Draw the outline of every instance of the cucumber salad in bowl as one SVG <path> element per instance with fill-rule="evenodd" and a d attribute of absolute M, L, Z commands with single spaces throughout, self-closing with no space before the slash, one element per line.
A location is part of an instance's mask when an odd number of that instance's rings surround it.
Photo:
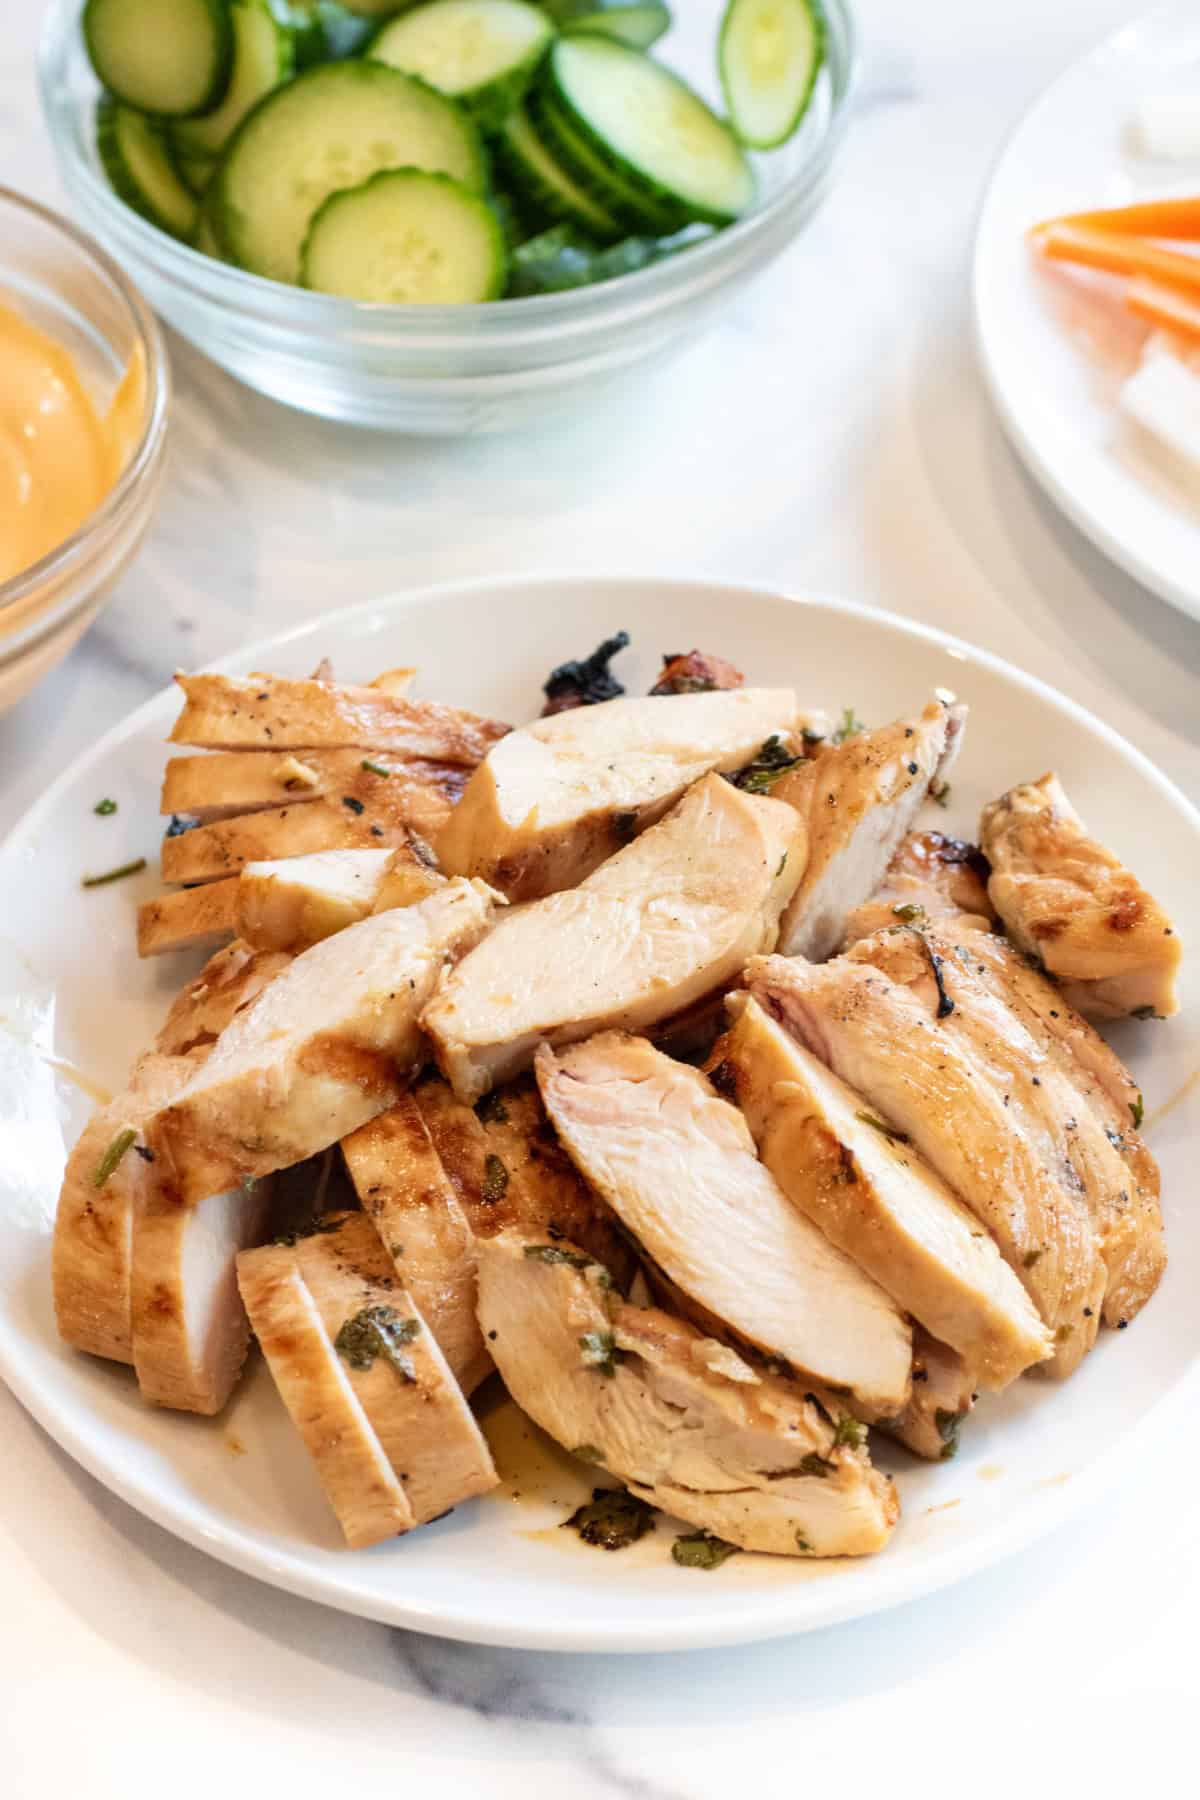
<path fill-rule="evenodd" d="M 461 305 L 554 292 L 611 280 L 687 249 L 733 224 L 755 204 L 756 176 L 747 151 L 771 153 L 795 135 L 811 103 L 827 48 L 820 0 L 729 0 L 712 49 L 725 117 L 670 66 L 669 8 L 655 0 L 426 0 L 417 5 L 378 0 L 86 0 L 81 24 L 88 57 L 102 88 L 94 126 L 101 165 L 117 197 L 157 228 L 220 263 L 316 293 L 381 304 Z"/>

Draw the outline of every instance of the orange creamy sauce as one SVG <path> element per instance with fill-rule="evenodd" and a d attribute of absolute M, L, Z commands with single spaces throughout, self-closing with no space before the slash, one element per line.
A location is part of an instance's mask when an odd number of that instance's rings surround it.
<path fill-rule="evenodd" d="M 129 364 L 106 415 L 101 416 L 87 391 L 69 351 L 0 300 L 0 583 L 20 574 L 71 536 L 101 504 L 129 461 L 144 410 L 145 370 L 140 348 Z"/>

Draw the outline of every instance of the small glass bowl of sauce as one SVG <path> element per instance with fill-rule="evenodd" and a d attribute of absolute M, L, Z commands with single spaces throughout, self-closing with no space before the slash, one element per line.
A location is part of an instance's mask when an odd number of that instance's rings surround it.
<path fill-rule="evenodd" d="M 0 712 L 12 705 L 65 656 L 94 618 L 141 543 L 157 503 L 163 469 L 169 389 L 166 355 L 158 327 L 144 301 L 115 264 L 91 239 L 45 207 L 0 186 Z"/>

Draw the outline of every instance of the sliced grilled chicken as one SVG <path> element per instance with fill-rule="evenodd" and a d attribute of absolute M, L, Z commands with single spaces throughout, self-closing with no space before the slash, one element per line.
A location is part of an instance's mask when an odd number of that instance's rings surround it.
<path fill-rule="evenodd" d="M 301 951 L 374 913 L 418 902 L 444 885 L 446 880 L 422 859 L 409 843 L 392 850 L 346 850 L 244 865 L 238 880 L 237 930 L 240 938 L 258 950 Z"/>
<path fill-rule="evenodd" d="M 186 701 L 170 735 L 171 742 L 211 749 L 257 749 L 266 750 L 349 747 L 387 750 L 404 757 L 436 760 L 472 767 L 509 728 L 460 709 L 393 696 L 377 688 L 264 675 L 243 678 L 204 673 L 176 676 Z"/>
<path fill-rule="evenodd" d="M 844 935 L 846 946 L 900 920 L 922 916 L 929 920 L 951 919 L 962 928 L 990 929 L 995 917 L 987 892 L 988 866 L 977 846 L 934 831 L 909 834 L 900 845 L 887 868 L 881 887 L 848 917 Z"/>
<path fill-rule="evenodd" d="M 59 1335 L 76 1349 L 129 1364 L 133 1361 L 130 1298 L 134 1212 L 145 1192 L 155 1183 L 154 1169 L 134 1147 L 144 1122 L 189 1079 L 195 1064 L 181 1056 L 152 1054 L 143 1057 L 135 1067 L 127 1091 L 95 1112 L 68 1157 L 57 1206 L 52 1253 L 53 1298 Z"/>
<path fill-rule="evenodd" d="M 222 1410 L 241 1372 L 249 1346 L 249 1326 L 236 1282 L 237 1253 L 260 1242 L 268 1226 L 270 1180 L 237 1185 L 186 1208 L 153 1168 L 154 1179 L 141 1185 L 134 1213 L 130 1294 L 133 1360 L 143 1399 L 162 1406 L 211 1416 Z"/>
<path fill-rule="evenodd" d="M 1064 1178 L 1084 1203 L 1107 1274 L 1102 1317 L 1108 1325 L 1128 1324 L 1155 1290 L 1167 1261 L 1157 1192 L 1143 1190 L 1132 1174 L 1119 1138 L 1091 1106 L 1068 1061 L 1029 1031 L 983 960 L 986 950 L 972 949 L 977 933 L 954 936 L 930 928 L 921 933 L 889 931 L 858 943 L 849 955 L 872 963 L 919 995 L 932 1013 L 952 1000 L 953 1010 L 942 1022 L 940 1035 L 972 1045 L 1007 1097 L 1009 1115 L 1051 1174 Z M 943 974 L 936 980 L 932 959 L 937 958 Z"/>
<path fill-rule="evenodd" d="M 913 1355 L 913 1386 L 909 1401 L 902 1413 L 892 1420 L 879 1422 L 881 1428 L 915 1454 L 927 1460 L 949 1460 L 957 1450 L 961 1425 L 971 1410 L 977 1397 L 970 1367 L 958 1353 L 919 1327 L 914 1332 Z"/>
<path fill-rule="evenodd" d="M 1113 853 L 1090 836 L 1055 775 L 1049 772 L 1036 782 L 1014 788 L 983 810 L 980 840 L 992 868 L 988 894 L 1012 938 L 1060 981 L 1067 1001 L 1088 1017 L 1169 1016 L 1179 1009 L 1174 985 L 1183 952 L 1168 916 Z"/>
<path fill-rule="evenodd" d="M 661 818 L 691 784 L 711 770 L 732 771 L 749 761 L 767 738 L 789 733 L 796 723 L 796 699 L 793 690 L 743 689 L 678 695 L 665 699 L 621 698 L 559 712 L 514 731 L 495 745 L 473 774 L 461 799 L 435 842 L 441 863 L 449 872 L 482 876 L 514 900 L 533 900 L 576 885 L 641 830 Z"/>
<path fill-rule="evenodd" d="M 190 816 L 204 822 L 326 798 L 339 803 L 349 796 L 375 811 L 386 805 L 393 819 L 430 840 L 441 827 L 464 788 L 469 774 L 461 765 L 421 760 L 406 760 L 380 750 L 365 756 L 361 749 L 221 752 L 168 760 L 159 809 L 165 814 Z"/>
<path fill-rule="evenodd" d="M 273 1245 L 240 1257 L 238 1274 L 246 1304 L 283 1400 L 313 1456 L 320 1477 L 352 1548 L 375 1542 L 433 1518 L 496 1485 L 497 1479 L 487 1446 L 433 1336 L 410 1295 L 400 1284 L 370 1222 L 360 1213 L 323 1218 L 320 1231 L 288 1245 Z"/>
<path fill-rule="evenodd" d="M 162 878 L 169 882 L 216 882 L 240 871 L 247 863 L 300 857 L 333 850 L 401 848 L 409 844 L 409 828 L 396 820 L 390 808 L 367 807 L 358 801 L 353 809 L 332 798 L 218 821 L 164 838 L 160 857 Z"/>
<path fill-rule="evenodd" d="M 547 1045 L 537 1053 L 536 1072 L 547 1112 L 572 1159 L 656 1268 L 704 1315 L 771 1357 L 781 1358 L 812 1381 L 851 1391 L 874 1418 L 895 1414 L 907 1401 L 912 1360 L 910 1327 L 886 1293 L 790 1204 L 759 1159 L 745 1121 L 699 1071 L 673 1061 L 643 1039 L 607 1032 L 556 1057 Z"/>
<path fill-rule="evenodd" d="M 832 954 L 842 941 L 848 916 L 874 892 L 933 785 L 943 782 L 958 752 L 965 726 L 966 707 L 933 702 L 918 716 L 875 730 L 865 730 L 784 775 L 770 791 L 793 806 L 804 820 L 809 842 L 807 868 L 785 912 L 780 933 L 780 952 L 819 961 Z"/>
<path fill-rule="evenodd" d="M 730 1349 L 662 1311 L 622 1303 L 602 1268 L 570 1243 L 548 1244 L 513 1232 L 480 1244 L 480 1321 L 506 1384 L 517 1403 L 560 1444 L 600 1462 L 641 1498 L 744 1548 L 788 1555 L 857 1555 L 883 1548 L 899 1513 L 893 1485 L 873 1469 L 860 1443 L 865 1434 L 832 1398 L 749 1366 Z"/>
<path fill-rule="evenodd" d="M 1060 1377 L 1070 1373 L 1094 1341 L 1107 1275 L 1073 1171 L 1048 1167 L 1042 1142 L 1030 1139 L 1023 1116 L 1012 1111 L 1011 1084 L 997 1078 L 998 1070 L 973 1042 L 947 1032 L 925 995 L 864 962 L 843 958 L 822 966 L 780 956 L 754 959 L 747 967 L 747 986 L 766 1011 L 865 1099 L 872 1111 L 908 1137 L 914 1147 L 986 1227 L 1055 1338 L 1055 1356 L 1039 1368 Z M 1026 1087 L 1036 1070 L 1028 1070 L 1020 1082 Z"/>
<path fill-rule="evenodd" d="M 433 1143 L 415 1094 L 411 1093 L 342 1141 L 341 1148 L 358 1197 L 407 1289 L 438 1342 L 457 1381 L 468 1394 L 492 1371 L 493 1363 L 483 1340 L 475 1313 L 476 1279 L 475 1235 Z"/>
<path fill-rule="evenodd" d="M 732 1025 L 714 1052 L 714 1079 L 737 1100 L 764 1163 L 790 1202 L 931 1334 L 960 1353 L 978 1386 L 1000 1388 L 1052 1353 L 1052 1343 L 1035 1307 L 977 1218 L 953 1194 L 906 1139 L 872 1112 L 863 1099 L 791 1036 L 749 995 L 731 996 Z"/>
<path fill-rule="evenodd" d="M 137 949 L 139 957 L 146 958 L 177 950 L 215 950 L 229 943 L 236 931 L 237 880 L 232 876 L 222 880 L 213 880 L 200 887 L 165 893 L 139 905 L 137 913 Z"/>
<path fill-rule="evenodd" d="M 152 1123 L 152 1145 L 186 1205 L 296 1162 L 334 1143 L 396 1101 L 424 1057 L 418 1019 L 447 957 L 471 947 L 487 927 L 494 895 L 481 884 L 455 880 L 419 904 L 363 920 L 301 954 L 224 1030 L 205 1065 Z"/>
<path fill-rule="evenodd" d="M 735 977 L 748 955 L 774 945 L 781 911 L 794 890 L 803 861 L 795 813 L 777 802 L 744 794 L 712 773 L 693 786 L 667 817 L 605 863 L 576 888 L 517 909 L 447 978 L 423 1017 L 442 1068 L 460 1098 L 469 1103 L 528 1065 L 540 1039 L 560 1047 L 608 1026 L 641 1029 L 678 1012 Z"/>
<path fill-rule="evenodd" d="M 254 952 L 246 944 L 235 941 L 212 957 L 197 976 L 177 995 L 155 1040 L 155 1049 L 165 1055 L 182 1055 L 198 1046 L 211 1045 L 236 1015 L 256 998 L 288 965 L 292 957 L 280 952 Z"/>
<path fill-rule="evenodd" d="M 742 688 L 745 676 L 731 663 L 718 656 L 694 649 L 689 652 L 663 656 L 663 670 L 649 692 L 653 695 L 670 695 Z"/>

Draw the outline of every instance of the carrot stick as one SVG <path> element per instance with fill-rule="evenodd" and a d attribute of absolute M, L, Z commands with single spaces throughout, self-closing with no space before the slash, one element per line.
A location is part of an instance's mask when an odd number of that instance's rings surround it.
<path fill-rule="evenodd" d="M 1060 216 L 1033 228 L 1033 235 L 1057 225 L 1115 232 L 1161 239 L 1200 240 L 1200 197 L 1178 197 L 1128 205 L 1114 208 L 1079 212 Z"/>
<path fill-rule="evenodd" d="M 1190 292 L 1200 292 L 1200 259 L 1163 249 L 1141 238 L 1061 223 L 1053 223 L 1036 229 L 1031 234 L 1032 243 L 1046 257 L 1121 275 L 1150 277 L 1168 286 Z"/>
<path fill-rule="evenodd" d="M 1125 302 L 1128 308 L 1138 316 L 1200 342 L 1200 299 L 1195 300 L 1150 278 L 1138 276 L 1130 282 L 1125 292 Z"/>

